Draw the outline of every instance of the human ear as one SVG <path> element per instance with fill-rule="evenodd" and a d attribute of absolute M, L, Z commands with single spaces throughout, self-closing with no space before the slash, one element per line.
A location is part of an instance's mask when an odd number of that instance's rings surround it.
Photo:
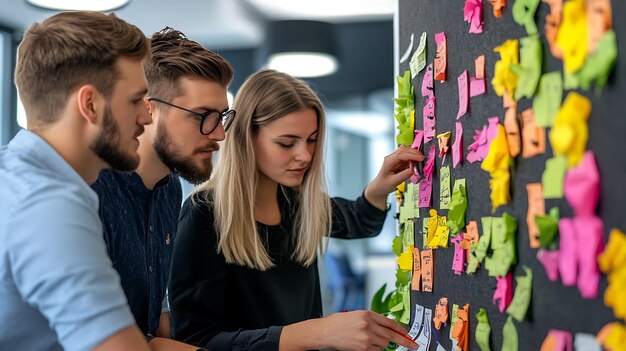
<path fill-rule="evenodd" d="M 92 85 L 83 85 L 78 89 L 77 94 L 77 98 L 78 110 L 82 118 L 84 118 L 88 123 L 93 124 L 97 124 L 99 116 L 98 109 L 101 108 L 100 104 L 101 96 L 97 89 Z"/>

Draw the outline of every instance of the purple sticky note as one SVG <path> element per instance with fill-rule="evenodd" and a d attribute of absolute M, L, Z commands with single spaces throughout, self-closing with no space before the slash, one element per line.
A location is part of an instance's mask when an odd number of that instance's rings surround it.
<path fill-rule="evenodd" d="M 456 127 L 455 140 L 453 146 L 452 144 L 453 164 L 454 169 L 461 161 L 463 156 L 462 155 L 462 142 L 463 128 L 461 122 L 456 122 Z"/>
<path fill-rule="evenodd" d="M 481 95 L 485 93 L 486 93 L 486 83 L 484 78 L 476 78 L 472 77 L 469 84 L 470 88 L 470 97 L 473 97 Z"/>
<path fill-rule="evenodd" d="M 457 115 L 457 119 L 458 119 L 467 113 L 468 109 L 469 102 L 468 89 L 468 73 L 466 69 L 458 78 L 457 83 L 458 81 L 458 87 L 459 107 Z"/>
<path fill-rule="evenodd" d="M 431 141 L 436 135 L 436 123 L 435 112 L 436 104 L 436 100 L 433 96 L 433 98 L 428 98 L 424 107 L 423 112 L 424 134 L 424 143 Z"/>

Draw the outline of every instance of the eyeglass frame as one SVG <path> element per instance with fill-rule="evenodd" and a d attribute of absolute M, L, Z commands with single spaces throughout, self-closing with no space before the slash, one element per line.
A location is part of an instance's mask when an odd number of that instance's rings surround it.
<path fill-rule="evenodd" d="M 154 97 L 149 97 L 145 99 L 148 101 L 155 101 L 187 112 L 191 114 L 200 121 L 200 133 L 203 135 L 209 135 L 215 131 L 220 123 L 223 125 L 225 133 L 229 128 L 236 115 L 236 110 L 227 109 L 221 112 L 217 110 L 213 109 L 209 109 L 203 113 L 196 112 L 192 110 L 188 109 Z M 206 120 L 210 114 L 216 112 L 219 114 L 219 118 L 216 119 L 216 123 L 207 134 L 203 132 L 203 127 Z"/>

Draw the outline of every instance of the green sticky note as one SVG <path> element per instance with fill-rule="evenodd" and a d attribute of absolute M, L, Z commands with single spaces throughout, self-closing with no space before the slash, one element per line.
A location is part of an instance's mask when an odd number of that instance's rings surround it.
<path fill-rule="evenodd" d="M 449 209 L 450 205 L 451 197 L 451 186 L 450 165 L 444 166 L 440 168 L 440 209 Z"/>
<path fill-rule="evenodd" d="M 520 65 L 511 64 L 510 68 L 519 78 L 514 97 L 516 101 L 523 97 L 531 99 L 534 95 L 541 76 L 542 66 L 542 47 L 538 35 L 534 35 L 520 39 Z M 521 0 L 517 0 L 516 3 L 520 1 Z"/>
<path fill-rule="evenodd" d="M 481 349 L 483 351 L 490 351 L 490 336 L 491 328 L 486 310 L 481 307 L 476 316 L 478 323 L 476 327 L 475 334 L 476 341 Z"/>
<path fill-rule="evenodd" d="M 502 351 L 517 351 L 519 346 L 517 330 L 511 317 L 508 317 L 506 322 L 503 328 L 503 336 Z"/>
<path fill-rule="evenodd" d="M 403 252 L 407 250 L 410 246 L 414 246 L 414 222 L 412 221 L 408 221 L 405 225 L 403 230 L 402 233 L 402 250 Z"/>
<path fill-rule="evenodd" d="M 483 230 L 483 234 L 480 238 L 476 246 L 475 255 L 479 262 L 483 261 L 486 255 L 488 250 L 491 243 L 492 227 L 491 222 L 492 224 L 492 217 L 482 217 L 481 220 Z"/>
<path fill-rule="evenodd" d="M 423 32 L 420 38 L 420 42 L 418 47 L 414 53 L 409 63 L 411 73 L 411 77 L 414 78 L 418 75 L 421 70 L 423 70 L 426 65 L 426 50 L 427 33 Z"/>
<path fill-rule="evenodd" d="M 539 4 L 540 0 L 516 0 L 513 4 L 512 11 L 513 17 L 516 23 L 524 26 L 526 31 L 528 35 L 537 34 L 537 29 L 534 18 L 537 8 Z"/>
<path fill-rule="evenodd" d="M 403 252 L 402 243 L 402 235 L 394 237 L 394 238 L 392 242 L 392 251 L 393 251 L 395 255 L 399 257 L 402 253 Z"/>
<path fill-rule="evenodd" d="M 423 242 L 422 248 L 425 249 L 429 248 L 428 247 L 428 239 L 427 241 L 428 235 L 428 223 L 430 218 L 429 217 L 425 217 L 423 220 L 422 234 Z"/>
<path fill-rule="evenodd" d="M 410 320 L 411 309 L 410 306 L 410 289 L 408 284 L 401 288 L 401 292 L 403 300 L 404 309 L 401 316 L 399 320 L 400 323 L 404 324 L 408 324 Z"/>
<path fill-rule="evenodd" d="M 513 298 L 509 306 L 506 311 L 512 317 L 521 322 L 525 316 L 530 302 L 532 287 L 532 279 L 533 275 L 531 269 L 526 266 L 522 266 L 526 274 L 525 276 L 517 276 L 515 277 L 517 284 Z"/>
<path fill-rule="evenodd" d="M 538 89 L 533 101 L 533 110 L 535 114 L 535 119 L 537 126 L 542 128 L 551 127 L 560 108 L 562 100 L 563 86 L 562 80 L 560 72 L 551 72 L 543 75 L 540 80 Z"/>
<path fill-rule="evenodd" d="M 555 239 L 558 232 L 558 222 L 560 217 L 559 213 L 559 209 L 556 207 L 552 207 L 550 211 L 549 215 L 535 215 L 535 221 L 539 229 L 539 240 L 541 247 L 551 249 L 555 249 Z"/>
<path fill-rule="evenodd" d="M 458 318 L 457 309 L 458 311 L 458 306 L 457 304 L 453 304 L 452 309 L 451 320 L 450 318 L 451 324 L 450 331 L 449 335 L 452 340 L 456 340 L 452 338 L 452 332 L 454 329 Z"/>
<path fill-rule="evenodd" d="M 396 271 L 396 284 L 402 286 L 406 285 L 410 283 L 412 278 L 412 271 L 402 271 L 399 267 Z"/>
<path fill-rule="evenodd" d="M 563 198 L 563 187 L 565 174 L 568 168 L 568 162 L 566 156 L 554 156 L 546 161 L 545 169 L 542 176 L 542 185 L 545 199 L 556 199 Z"/>
<path fill-rule="evenodd" d="M 396 141 L 398 145 L 404 145 L 409 146 L 412 144 L 414 137 L 414 132 L 412 128 L 411 128 L 409 124 L 402 124 L 398 125 L 398 134 L 396 137 Z"/>
<path fill-rule="evenodd" d="M 601 38 L 595 53 L 587 57 L 584 65 L 582 69 L 576 73 L 577 79 L 582 89 L 589 89 L 593 81 L 596 80 L 596 93 L 599 93 L 606 83 L 616 61 L 618 53 L 617 51 L 616 36 L 613 30 L 609 30 Z"/>
<path fill-rule="evenodd" d="M 419 184 L 415 184 L 408 182 L 406 187 L 404 203 L 403 206 L 405 206 L 407 212 L 408 218 L 420 218 L 419 205 Z"/>
<path fill-rule="evenodd" d="M 467 207 L 467 196 L 465 184 L 466 184 L 465 179 L 459 179 L 454 182 L 454 186 L 448 214 L 449 219 L 448 221 L 448 225 L 452 234 L 455 235 L 460 232 L 463 227 L 465 227 L 465 215 Z"/>

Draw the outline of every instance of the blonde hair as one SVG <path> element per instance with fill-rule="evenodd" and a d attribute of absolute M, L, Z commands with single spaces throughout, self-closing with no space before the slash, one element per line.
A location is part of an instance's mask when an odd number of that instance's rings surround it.
<path fill-rule="evenodd" d="M 327 189 L 323 166 L 323 150 L 325 131 L 325 116 L 321 101 L 305 82 L 277 71 L 265 70 L 257 73 L 248 78 L 239 91 L 234 102 L 234 108 L 237 112 L 221 150 L 217 166 L 212 178 L 197 190 L 205 195 L 211 190 L 213 196 L 214 224 L 218 237 L 217 251 L 223 254 L 227 262 L 237 264 L 262 271 L 275 267 L 258 233 L 254 216 L 255 196 L 259 178 L 253 143 L 253 137 L 263 126 L 294 112 L 309 108 L 313 109 L 318 117 L 318 136 L 311 164 L 300 186 L 294 188 L 297 202 L 292 234 L 294 251 L 292 257 L 296 261 L 307 267 L 314 263 L 318 252 L 323 249 L 323 238 L 329 235 L 331 227 L 331 207 Z M 211 196 L 202 196 L 208 200 Z"/>
<path fill-rule="evenodd" d="M 15 82 L 25 109 L 29 126 L 40 127 L 56 122 L 68 99 L 73 90 L 84 84 L 92 84 L 108 99 L 111 94 L 120 74 L 116 65 L 118 59 L 122 57 L 138 60 L 148 59 L 150 55 L 150 44 L 144 34 L 135 26 L 124 21 L 113 14 L 106 15 L 101 13 L 77 11 L 59 13 L 39 23 L 32 25 L 25 34 L 18 49 L 15 76 Z"/>

